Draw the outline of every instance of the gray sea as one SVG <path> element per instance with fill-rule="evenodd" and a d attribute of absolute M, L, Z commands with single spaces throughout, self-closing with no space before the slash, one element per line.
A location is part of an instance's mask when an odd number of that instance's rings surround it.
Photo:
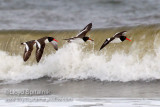
<path fill-rule="evenodd" d="M 68 29 L 82 29 L 83 26 L 91 22 L 94 23 L 92 28 L 103 28 L 123 26 L 132 26 L 144 24 L 155 24 L 159 23 L 160 19 L 160 13 L 159 15 L 160 7 L 160 1 L 158 0 L 66 0 L 30 0 L 1 0 L 0 3 L 0 29 L 19 29 L 46 30 L 50 30 L 57 29 L 55 30 Z"/>

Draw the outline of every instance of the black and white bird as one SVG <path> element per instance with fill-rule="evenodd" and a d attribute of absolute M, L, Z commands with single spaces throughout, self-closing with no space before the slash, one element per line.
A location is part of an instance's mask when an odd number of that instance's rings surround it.
<path fill-rule="evenodd" d="M 33 50 L 33 47 L 36 43 L 36 61 L 39 62 L 43 54 L 43 53 L 46 43 L 51 43 L 56 51 L 57 49 L 58 51 L 58 47 L 57 43 L 58 41 L 52 37 L 44 37 L 37 40 L 34 40 L 22 43 L 20 44 L 25 45 L 25 49 L 23 57 L 24 61 L 27 61 L 31 55 L 31 54 Z"/>
<path fill-rule="evenodd" d="M 95 41 L 93 40 L 87 36 L 85 35 L 91 30 L 92 26 L 92 23 L 89 23 L 88 25 L 81 30 L 79 34 L 76 35 L 78 36 L 66 39 L 63 40 L 68 40 L 66 41 L 70 42 L 81 39 L 85 42 L 88 40 Z"/>
<path fill-rule="evenodd" d="M 36 58 L 37 62 L 39 62 L 42 56 L 45 46 L 46 43 L 52 43 L 53 46 L 55 50 L 58 50 L 58 46 L 57 43 L 58 41 L 52 37 L 45 37 L 41 38 L 35 41 L 36 43 Z"/>
<path fill-rule="evenodd" d="M 126 33 L 128 32 L 125 31 L 120 32 L 116 33 L 113 37 L 109 38 L 108 37 L 102 45 L 100 49 L 100 50 L 104 48 L 107 44 L 112 43 L 120 43 L 124 41 L 125 40 L 127 40 L 132 41 L 125 36 L 127 36 Z"/>

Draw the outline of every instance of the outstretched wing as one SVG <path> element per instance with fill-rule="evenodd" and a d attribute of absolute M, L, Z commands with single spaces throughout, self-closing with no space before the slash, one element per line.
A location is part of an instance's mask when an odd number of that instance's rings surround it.
<path fill-rule="evenodd" d="M 26 46 L 25 49 L 23 56 L 23 60 L 26 62 L 29 58 L 31 55 L 33 48 L 32 50 L 28 50 L 28 52 Z"/>
<path fill-rule="evenodd" d="M 70 44 L 71 40 L 75 40 L 74 39 L 79 37 L 71 37 L 73 38 L 64 39 L 62 40 L 67 40 Z"/>
<path fill-rule="evenodd" d="M 36 43 L 36 58 L 37 62 L 39 62 L 43 54 L 43 53 L 45 46 L 45 42 L 43 45 L 42 43 L 40 49 Z"/>
<path fill-rule="evenodd" d="M 117 38 L 124 35 L 121 35 L 126 32 L 128 31 L 123 31 L 121 32 L 116 33 L 113 37 Z"/>
<path fill-rule="evenodd" d="M 51 41 L 51 43 L 56 51 L 57 49 L 58 51 L 58 45 L 56 41 Z"/>
<path fill-rule="evenodd" d="M 100 50 L 106 46 L 108 44 L 114 39 L 116 38 L 112 37 L 107 39 L 106 40 L 102 45 L 100 49 Z"/>
<path fill-rule="evenodd" d="M 23 60 L 26 61 L 29 59 L 33 50 L 33 45 L 35 44 L 35 40 L 33 40 L 23 43 L 20 44 L 25 45 L 25 50 L 23 56 Z"/>
<path fill-rule="evenodd" d="M 86 34 L 87 32 L 91 30 L 92 26 L 92 23 L 89 23 L 86 27 L 85 26 L 77 36 L 79 38 L 83 38 Z"/>

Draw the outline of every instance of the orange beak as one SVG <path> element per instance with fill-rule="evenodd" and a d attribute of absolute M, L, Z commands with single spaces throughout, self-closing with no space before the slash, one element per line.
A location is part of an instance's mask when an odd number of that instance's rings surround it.
<path fill-rule="evenodd" d="M 91 39 L 91 38 L 87 39 L 93 41 L 95 41 Z"/>
<path fill-rule="evenodd" d="M 55 39 L 54 39 L 53 40 L 57 42 L 59 41 Z"/>
<path fill-rule="evenodd" d="M 130 39 L 126 38 L 126 40 L 131 41 Z"/>

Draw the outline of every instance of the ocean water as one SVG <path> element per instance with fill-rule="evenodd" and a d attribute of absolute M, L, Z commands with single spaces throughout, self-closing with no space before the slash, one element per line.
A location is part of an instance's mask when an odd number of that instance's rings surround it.
<path fill-rule="evenodd" d="M 91 22 L 93 23 L 93 28 L 103 28 L 123 26 L 132 26 L 144 24 L 155 24 L 159 23 L 160 19 L 160 15 L 158 13 L 160 10 L 160 1 L 158 0 L 82 0 L 84 1 L 78 0 L 67 0 L 69 1 L 61 0 L 8 0 L 1 0 L 0 3 L 0 29 L 27 29 L 32 30 L 30 29 L 39 30 L 51 30 L 56 29 L 54 30 L 69 29 L 81 29 L 87 24 Z"/>
<path fill-rule="evenodd" d="M 0 80 L 0 106 L 10 106 L 14 104 L 16 106 L 49 106 L 72 107 L 113 107 L 117 106 L 122 107 L 151 107 L 160 106 L 159 98 L 160 74 L 160 26 L 159 22 L 160 0 L 81 0 L 67 0 L 69 1 L 61 0 L 1 0 L 0 3 Z M 31 40 L 35 40 L 45 36 L 50 36 L 54 37 L 59 41 L 58 44 L 59 50 L 55 51 L 51 45 L 47 44 L 42 58 L 40 62 L 36 64 L 35 57 L 35 49 L 34 49 L 30 58 L 27 62 L 23 62 L 23 57 L 24 47 L 20 43 Z M 64 39 L 75 36 L 82 28 L 92 21 L 93 26 L 92 30 L 87 35 L 94 40 L 94 42 L 88 41 L 85 43 L 68 43 L 62 39 Z M 105 39 L 111 37 L 116 33 L 124 30 L 127 31 L 127 37 L 133 41 L 127 41 L 117 44 L 110 44 L 100 51 L 99 50 Z M 28 94 L 23 91 L 38 91 L 36 90 L 48 92 L 39 94 L 35 93 Z"/>
<path fill-rule="evenodd" d="M 63 40 L 63 39 L 74 36 L 78 31 L 42 31 L 4 31 L 0 32 L 0 37 L 1 41 L 0 48 L 1 49 L 0 53 L 1 61 L 0 59 L 1 68 L 0 66 L 1 71 L 0 80 L 5 81 L 13 80 L 17 81 L 21 81 L 31 79 L 37 79 L 45 76 L 53 78 L 64 79 L 82 80 L 89 79 L 94 79 L 102 81 L 122 81 L 120 82 L 136 81 L 140 80 L 145 81 L 155 80 L 160 79 L 160 68 L 159 63 L 160 65 L 159 57 L 160 59 L 159 48 L 160 43 L 159 40 L 159 36 L 160 32 L 159 29 L 159 25 L 151 25 L 147 26 L 142 26 L 121 28 L 94 30 L 89 33 L 90 37 L 96 41 L 93 42 L 89 41 L 85 43 L 70 43 L 70 44 Z M 22 58 L 24 50 L 24 46 L 19 43 L 21 43 L 28 40 L 37 39 L 42 37 L 46 35 L 53 36 L 59 41 L 59 50 L 55 52 L 51 44 L 47 44 L 41 61 L 38 63 L 35 62 L 35 48 L 30 59 L 25 63 Z M 101 46 L 107 37 L 111 37 L 113 35 L 117 32 L 126 29 L 128 31 L 127 36 L 133 41 L 125 41 L 120 44 L 110 44 L 100 51 L 99 50 Z M 66 36 L 62 36 L 66 34 Z"/>
<path fill-rule="evenodd" d="M 8 30 L 0 32 L 0 38 L 1 42 L 0 47 L 0 71 L 0 86 L 1 88 L 0 93 L 2 106 L 6 106 L 13 104 L 23 106 L 29 105 L 30 106 L 38 106 L 40 101 L 42 106 L 46 105 L 50 106 L 52 105 L 69 107 L 80 106 L 102 106 L 100 107 L 110 106 L 110 107 L 119 105 L 123 107 L 126 106 L 134 107 L 143 106 L 141 107 L 150 106 L 159 106 L 159 89 L 160 69 L 159 65 L 160 63 L 159 59 L 160 55 L 159 46 L 160 24 L 154 25 L 144 25 L 132 27 L 104 28 L 106 29 L 95 29 L 87 34 L 96 41 L 92 42 L 80 43 L 68 43 L 62 39 L 64 39 L 75 35 L 80 31 L 76 30 L 55 30 L 51 31 L 37 30 Z M 35 58 L 35 48 L 30 59 L 25 63 L 22 58 L 24 50 L 24 47 L 20 43 L 28 40 L 41 38 L 47 35 L 54 36 L 59 42 L 59 50 L 55 51 L 51 45 L 47 43 L 42 59 L 39 63 L 36 63 Z M 107 37 L 112 37 L 117 31 L 128 30 L 127 37 L 133 41 L 125 41 L 120 44 L 110 44 L 100 51 L 99 48 Z M 48 95 L 28 95 L 6 94 L 9 90 L 19 92 L 26 90 L 48 90 L 52 92 Z M 55 97 L 62 100 L 69 97 L 72 101 L 59 101 L 55 100 Z M 49 100 L 54 98 L 54 100 Z"/>

